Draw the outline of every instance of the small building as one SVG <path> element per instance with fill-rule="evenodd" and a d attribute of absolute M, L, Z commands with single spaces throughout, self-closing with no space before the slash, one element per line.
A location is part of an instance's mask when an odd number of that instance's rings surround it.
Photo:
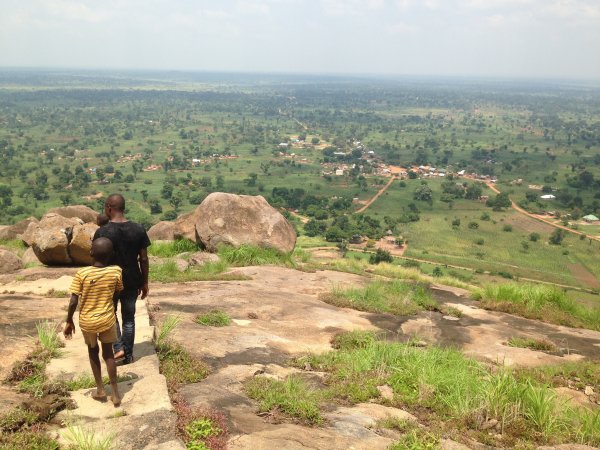
<path fill-rule="evenodd" d="M 556 198 L 554 195 L 550 194 L 547 194 L 540 196 L 541 199 L 546 200 L 552 200 Z"/>
<path fill-rule="evenodd" d="M 587 222 L 595 222 L 600 221 L 600 219 L 594 215 L 592 214 L 591 214 L 584 216 L 582 219 Z"/>
<path fill-rule="evenodd" d="M 342 169 L 336 169 L 335 171 L 335 175 L 338 176 L 343 176 L 344 174 L 344 170 Z"/>

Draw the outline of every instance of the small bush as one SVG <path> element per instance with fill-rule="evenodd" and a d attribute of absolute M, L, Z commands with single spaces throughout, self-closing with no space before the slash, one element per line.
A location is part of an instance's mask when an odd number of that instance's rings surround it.
<path fill-rule="evenodd" d="M 470 229 L 477 229 L 479 228 L 479 224 L 477 222 L 473 221 L 471 222 L 469 222 L 468 227 Z"/>
<path fill-rule="evenodd" d="M 528 348 L 534 350 L 549 352 L 553 352 L 557 350 L 556 346 L 552 343 L 546 340 L 540 339 L 528 338 L 512 337 L 507 341 L 507 345 L 511 347 Z"/>
<path fill-rule="evenodd" d="M 378 264 L 382 262 L 386 262 L 389 263 L 393 262 L 393 258 L 390 253 L 391 252 L 381 249 L 377 249 L 376 253 L 371 255 L 369 259 L 369 263 L 372 264 Z"/>
<path fill-rule="evenodd" d="M 506 225 L 503 225 L 503 231 L 506 232 L 512 232 L 513 230 L 513 229 L 512 225 L 508 224 L 504 224 Z"/>

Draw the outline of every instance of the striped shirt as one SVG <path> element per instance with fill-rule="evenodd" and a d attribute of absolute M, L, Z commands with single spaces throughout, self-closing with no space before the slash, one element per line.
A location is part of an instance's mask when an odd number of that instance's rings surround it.
<path fill-rule="evenodd" d="M 72 282 L 70 289 L 71 293 L 79 296 L 80 309 L 79 318 L 79 325 L 82 331 L 93 333 L 100 333 L 109 329 L 115 324 L 115 316 L 113 302 L 113 296 L 115 292 L 123 290 L 122 277 L 122 271 L 120 267 L 114 265 L 100 268 L 91 266 L 80 269 L 76 274 Z"/>

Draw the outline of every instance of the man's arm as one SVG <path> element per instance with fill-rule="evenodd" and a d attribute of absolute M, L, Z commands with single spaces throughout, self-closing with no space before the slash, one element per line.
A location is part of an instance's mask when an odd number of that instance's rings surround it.
<path fill-rule="evenodd" d="M 76 310 L 78 303 L 78 295 L 72 293 L 68 309 L 68 313 L 65 326 L 63 332 L 65 338 L 70 339 L 75 332 L 75 326 L 73 320 L 73 316 Z"/>
<path fill-rule="evenodd" d="M 141 299 L 145 299 L 147 297 L 149 290 L 148 282 L 149 268 L 149 262 L 146 248 L 141 248 L 138 255 L 138 260 L 140 267 L 142 275 L 143 282 L 139 294 L 141 293 Z"/>

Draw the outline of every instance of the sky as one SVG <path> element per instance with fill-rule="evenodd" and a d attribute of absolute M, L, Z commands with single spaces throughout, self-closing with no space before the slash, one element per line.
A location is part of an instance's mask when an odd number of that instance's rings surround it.
<path fill-rule="evenodd" d="M 209 71 L 453 76 L 572 78 L 600 80 L 600 0 L 0 0 L 0 67 L 28 67 L 114 69 L 151 69 Z"/>

